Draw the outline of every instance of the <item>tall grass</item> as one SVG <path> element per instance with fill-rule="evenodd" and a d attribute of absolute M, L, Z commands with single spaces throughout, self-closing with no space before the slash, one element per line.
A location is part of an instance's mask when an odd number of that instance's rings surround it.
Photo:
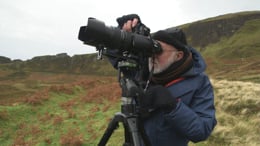
<path fill-rule="evenodd" d="M 217 114 L 218 123 L 216 127 L 208 141 L 201 143 L 207 145 L 227 146 L 231 145 L 242 146 L 248 145 L 249 146 L 256 146 L 260 145 L 260 105 L 260 84 L 256 84 L 254 83 L 237 81 L 217 80 L 212 80 L 215 90 L 215 102 Z"/>

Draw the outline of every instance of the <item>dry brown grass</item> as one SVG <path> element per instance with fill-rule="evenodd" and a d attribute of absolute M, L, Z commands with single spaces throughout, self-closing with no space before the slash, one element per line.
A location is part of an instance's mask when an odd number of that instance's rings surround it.
<path fill-rule="evenodd" d="M 231 145 L 246 145 L 255 146 L 260 145 L 260 111 L 260 84 L 253 83 L 249 82 L 231 81 L 223 80 L 212 80 L 213 85 L 215 89 L 215 101 L 217 114 L 218 124 L 215 129 L 213 133 L 213 138 L 211 140 L 219 141 L 220 144 Z"/>
<path fill-rule="evenodd" d="M 1 111 L 0 112 L 0 120 L 7 120 L 8 118 L 8 112 L 5 110 Z"/>
<path fill-rule="evenodd" d="M 83 140 L 84 142 L 83 136 L 81 133 L 80 135 L 77 129 L 70 129 L 67 133 L 63 134 L 60 139 L 60 145 L 63 146 L 79 146 L 83 145 Z"/>
<path fill-rule="evenodd" d="M 61 124 L 64 120 L 62 116 L 56 115 L 58 116 L 54 117 L 53 121 L 53 125 L 57 125 Z"/>
<path fill-rule="evenodd" d="M 120 96 L 121 92 L 120 88 L 117 82 L 108 82 L 106 83 L 98 84 L 98 86 L 93 86 L 93 88 L 88 89 L 88 90 L 87 94 L 82 97 L 81 100 L 86 103 L 103 103 L 104 101 L 104 99 L 109 100 L 111 102 L 116 102 Z"/>
<path fill-rule="evenodd" d="M 49 96 L 49 91 L 48 89 L 44 89 L 31 95 L 29 95 L 25 97 L 23 97 L 23 101 L 26 103 L 33 105 L 39 105 L 43 103 L 44 101 L 48 100 Z"/>

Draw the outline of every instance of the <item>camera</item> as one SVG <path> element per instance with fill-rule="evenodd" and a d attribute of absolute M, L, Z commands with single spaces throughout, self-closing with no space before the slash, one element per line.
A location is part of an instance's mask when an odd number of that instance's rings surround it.
<path fill-rule="evenodd" d="M 91 17 L 89 19 L 88 17 L 88 22 L 87 26 L 81 26 L 79 32 L 78 39 L 84 42 L 84 44 L 85 44 L 99 48 L 100 46 L 109 49 L 116 49 L 122 51 L 127 51 L 134 54 L 143 54 L 143 57 L 149 57 L 153 55 L 154 54 L 159 54 L 162 50 L 160 44 L 156 41 L 152 39 L 147 35 L 149 35 L 143 25 L 138 25 L 135 29 L 140 31 L 136 31 L 137 33 L 133 32 L 129 32 L 122 30 L 118 27 L 106 26 L 104 22 L 101 21 Z"/>

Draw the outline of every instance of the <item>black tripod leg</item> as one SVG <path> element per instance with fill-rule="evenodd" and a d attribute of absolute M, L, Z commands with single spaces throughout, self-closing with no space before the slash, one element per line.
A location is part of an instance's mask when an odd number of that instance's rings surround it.
<path fill-rule="evenodd" d="M 121 118 L 120 119 L 119 115 L 115 115 L 114 117 L 109 124 L 99 143 L 98 146 L 105 146 L 107 142 L 111 136 L 115 129 L 117 129 L 119 127 L 119 123 L 118 123 Z"/>
<path fill-rule="evenodd" d="M 98 145 L 99 146 L 104 146 L 106 145 L 108 141 L 115 129 L 117 129 L 119 126 L 119 122 L 122 122 L 124 126 L 125 134 L 125 143 L 122 145 L 127 146 L 140 146 L 142 142 L 140 132 L 138 129 L 138 125 L 137 121 L 138 121 L 136 117 L 135 116 L 131 117 L 127 117 L 123 114 L 121 113 L 117 113 L 111 121 L 108 126 L 108 127 L 105 132 Z"/>
<path fill-rule="evenodd" d="M 131 117 L 133 118 L 127 118 L 128 129 L 131 134 L 132 140 L 133 145 L 135 146 L 139 146 L 141 145 L 141 141 L 140 137 L 141 138 L 138 128 L 137 118 L 135 117 Z"/>

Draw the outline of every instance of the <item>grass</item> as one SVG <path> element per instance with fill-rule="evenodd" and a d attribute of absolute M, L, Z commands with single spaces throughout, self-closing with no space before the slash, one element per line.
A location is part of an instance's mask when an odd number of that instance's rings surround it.
<path fill-rule="evenodd" d="M 248 82 L 232 81 L 234 82 L 223 80 L 219 81 L 213 81 L 216 93 L 216 104 L 217 110 L 218 124 L 215 131 L 213 132 L 213 136 L 224 140 L 226 145 L 249 145 L 251 146 L 260 144 L 259 135 L 260 126 L 259 124 L 260 120 L 259 115 L 260 117 L 260 106 L 259 108 L 260 101 L 259 97 L 260 89 L 260 84 L 256 84 Z M 222 99 L 217 99 L 220 97 Z"/>
<path fill-rule="evenodd" d="M 92 143 L 97 143 L 98 138 L 106 127 L 106 125 L 115 112 L 119 110 L 119 98 L 120 92 L 115 78 L 108 77 L 104 77 L 88 76 L 77 75 L 75 79 L 75 75 L 61 74 L 37 73 L 28 73 L 28 76 L 14 80 L 8 79 L 10 73 L 1 73 L 3 80 L 0 81 L 8 96 L 1 94 L 2 100 L 0 100 L 0 140 L 1 146 L 18 145 L 88 145 Z M 15 97 L 12 95 L 18 91 L 28 91 L 34 87 L 34 92 Z M 40 86 L 37 89 L 33 86 Z M 14 99 L 11 102 L 10 98 Z"/>
<path fill-rule="evenodd" d="M 74 85 L 54 86 L 50 87 L 48 90 L 44 90 L 39 94 L 38 92 L 28 97 L 21 103 L 11 106 L 0 106 L 0 130 L 0 143 L 5 146 L 12 145 L 92 145 L 96 145 L 102 132 L 104 131 L 109 120 L 118 109 L 119 111 L 119 102 L 115 102 L 118 98 L 109 96 L 107 100 L 105 96 L 100 100 L 95 96 L 100 96 L 100 92 L 90 89 L 88 89 L 90 85 L 99 87 L 91 81 L 87 81 L 85 82 L 78 82 Z M 104 86 L 110 86 L 108 81 L 100 82 L 98 85 Z M 119 93 L 118 90 L 114 90 L 116 95 Z M 47 92 L 44 96 L 43 92 Z M 111 88 L 108 87 L 111 92 Z M 93 83 L 92 85 L 88 83 Z"/>
<path fill-rule="evenodd" d="M 89 76 L 41 73 L 30 73 L 26 77 L 15 80 L 17 81 L 4 80 L 3 84 L 19 89 L 27 91 L 32 87 L 34 92 L 31 92 L 20 97 L 15 97 L 7 104 L 4 99 L 0 100 L 0 140 L 1 146 L 23 145 L 34 146 L 56 145 L 67 146 L 86 146 L 97 145 L 109 122 L 116 112 L 120 111 L 120 88 L 115 78 L 111 77 Z M 245 145 L 256 146 L 260 144 L 259 136 L 260 130 L 259 121 L 260 123 L 260 111 L 259 107 L 260 101 L 260 84 L 250 82 L 234 81 L 215 79 L 212 81 L 215 93 L 215 101 L 218 123 L 212 134 L 207 141 L 196 143 L 189 142 L 189 146 L 214 146 Z M 109 145 L 122 145 L 124 136 L 122 125 L 115 131 L 109 141 Z M 10 94 L 15 91 L 10 88 Z M 35 88 L 36 84 L 38 88 Z"/>

